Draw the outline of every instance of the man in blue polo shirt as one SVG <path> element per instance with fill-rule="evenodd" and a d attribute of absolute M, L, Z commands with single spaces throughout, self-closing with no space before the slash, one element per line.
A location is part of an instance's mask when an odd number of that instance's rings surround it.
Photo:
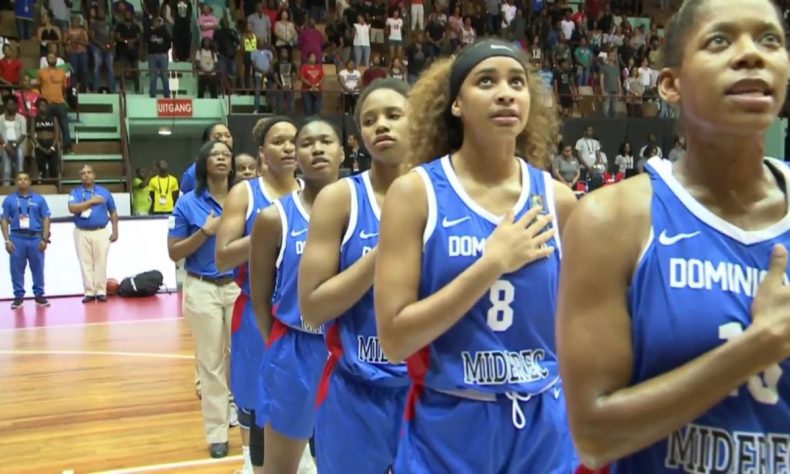
<path fill-rule="evenodd" d="M 106 302 L 106 264 L 110 243 L 118 240 L 118 217 L 113 197 L 109 190 L 95 183 L 95 174 L 91 166 L 85 164 L 80 171 L 82 185 L 72 190 L 69 196 L 68 207 L 70 213 L 74 214 L 75 231 L 74 238 L 81 267 L 84 289 L 83 303 L 95 301 Z M 107 231 L 107 222 L 111 222 L 111 233 Z"/>
<path fill-rule="evenodd" d="M 7 196 L 2 203 L 2 217 L 0 217 L 0 229 L 4 238 L 6 251 L 10 254 L 10 269 L 14 295 L 11 309 L 19 308 L 23 303 L 24 291 L 24 278 L 26 267 L 29 262 L 33 279 L 33 292 L 37 306 L 48 307 L 49 303 L 44 296 L 44 254 L 49 237 L 50 211 L 44 198 L 40 195 L 32 192 L 30 176 L 23 172 L 16 176 L 17 191 Z"/>

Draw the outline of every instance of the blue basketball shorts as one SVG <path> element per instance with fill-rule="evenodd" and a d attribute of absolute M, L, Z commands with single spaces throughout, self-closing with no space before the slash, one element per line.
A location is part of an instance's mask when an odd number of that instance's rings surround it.
<path fill-rule="evenodd" d="M 257 376 L 264 350 L 264 342 L 258 328 L 249 298 L 246 294 L 241 293 L 234 304 L 231 328 L 230 375 L 230 386 L 237 406 L 248 411 L 252 409 L 257 405 L 259 398 L 258 394 L 259 384 Z"/>
<path fill-rule="evenodd" d="M 434 474 L 438 473 L 479 474 L 569 474 L 577 465 L 577 457 L 573 448 L 561 389 L 559 385 L 541 394 L 532 396 L 528 401 L 513 400 L 503 395 L 497 396 L 496 401 L 479 401 L 425 389 L 413 401 L 413 417 L 403 422 L 404 429 L 393 470 L 394 474 Z M 523 415 L 524 427 L 520 429 L 516 427 L 517 409 Z"/>
<path fill-rule="evenodd" d="M 260 368 L 262 376 L 259 378 L 260 408 L 256 410 L 256 422 L 261 426 L 268 422 L 276 432 L 294 439 L 309 439 L 313 433 L 315 422 L 315 402 L 320 375 L 328 356 L 328 352 L 322 335 L 303 332 L 289 327 L 274 319 L 273 327 L 264 352 Z"/>
<path fill-rule="evenodd" d="M 392 387 L 376 385 L 353 376 L 338 367 L 328 376 L 326 394 L 321 394 L 322 400 L 318 408 L 315 431 L 317 471 L 323 474 L 385 474 L 393 464 L 398 446 L 408 386 L 402 383 Z"/>

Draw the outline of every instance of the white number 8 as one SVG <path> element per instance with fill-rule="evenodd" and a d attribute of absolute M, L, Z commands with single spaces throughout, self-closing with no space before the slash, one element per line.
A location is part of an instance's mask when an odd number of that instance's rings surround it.
<path fill-rule="evenodd" d="M 746 385 L 748 390 L 756 401 L 760 403 L 772 405 L 777 404 L 779 397 L 777 389 L 778 384 L 783 372 L 782 368 L 777 364 L 770 366 L 761 373 L 756 374 L 750 377 Z M 719 326 L 719 339 L 728 340 L 735 338 L 743 333 L 743 328 L 739 323 L 733 322 Z M 737 396 L 737 389 L 731 393 L 731 396 Z"/>
<path fill-rule="evenodd" d="M 492 330 L 497 331 L 504 331 L 511 327 L 513 323 L 513 310 L 510 305 L 514 301 L 515 295 L 515 288 L 509 281 L 503 280 L 498 280 L 491 287 L 489 293 L 489 297 L 491 305 L 487 313 L 487 323 Z"/>

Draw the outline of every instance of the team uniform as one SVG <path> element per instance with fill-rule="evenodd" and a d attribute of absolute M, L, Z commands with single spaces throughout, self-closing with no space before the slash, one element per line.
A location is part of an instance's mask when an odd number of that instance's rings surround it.
<path fill-rule="evenodd" d="M 330 355 L 323 372 L 319 388 L 316 427 L 316 460 L 318 471 L 322 473 L 366 474 L 387 472 L 394 460 L 400 435 L 401 422 L 409 384 L 405 364 L 391 364 L 384 356 L 377 335 L 372 288 L 344 314 L 329 324 L 326 331 L 326 342 Z M 349 221 L 340 249 L 340 272 L 346 270 L 376 246 L 378 239 L 380 213 L 370 181 L 369 172 L 343 179 L 349 186 L 351 198 Z M 357 456 L 347 456 L 357 450 Z"/>
<path fill-rule="evenodd" d="M 269 422 L 275 431 L 291 438 L 302 439 L 310 438 L 313 433 L 315 418 L 314 402 L 321 371 L 327 358 L 327 350 L 323 339 L 322 328 L 314 328 L 306 324 L 302 318 L 298 306 L 297 287 L 299 262 L 304 249 L 309 222 L 309 218 L 296 191 L 274 202 L 281 220 L 282 236 L 280 251 L 276 261 L 275 287 L 272 296 L 272 307 L 273 323 L 261 364 L 260 391 L 262 405 L 256 411 L 256 422 L 260 427 Z"/>
<path fill-rule="evenodd" d="M 741 334 L 751 323 L 750 308 L 760 282 L 767 271 L 772 248 L 777 242 L 790 248 L 790 213 L 764 230 L 745 231 L 713 214 L 692 197 L 672 174 L 672 163 L 653 157 L 646 166 L 652 184 L 651 215 L 651 237 L 636 267 L 627 299 L 631 316 L 634 363 L 632 384 L 637 384 L 677 368 Z M 666 438 L 613 464 L 610 471 L 614 474 L 660 472 L 790 473 L 790 379 L 782 374 L 790 370 L 790 364 L 785 360 L 756 375 L 704 414 Z M 784 163 L 770 159 L 766 162 L 787 193 L 790 171 Z"/>
<path fill-rule="evenodd" d="M 15 248 L 9 259 L 14 299 L 22 299 L 25 293 L 24 284 L 24 278 L 26 267 L 29 262 L 33 281 L 33 293 L 35 297 L 44 298 L 44 253 L 39 248 L 39 243 L 49 237 L 42 235 L 44 221 L 51 216 L 46 200 L 38 193 L 28 192 L 25 196 L 16 192 L 7 195 L 2 204 L 2 219 L 8 220 L 9 238 Z"/>
<path fill-rule="evenodd" d="M 556 236 L 546 244 L 557 248 L 548 258 L 533 262 L 512 273 L 503 275 L 477 303 L 447 332 L 409 358 L 407 362 L 412 384 L 407 405 L 403 434 L 393 471 L 414 474 L 445 472 L 482 474 L 571 473 L 576 463 L 567 422 L 556 355 L 554 327 L 560 259 L 560 238 Z M 424 181 L 428 198 L 428 217 L 425 229 L 419 297 L 423 299 L 440 290 L 481 257 L 487 239 L 501 220 L 473 202 L 457 179 L 449 155 L 415 169 Z M 520 160 L 523 190 L 513 210 L 517 220 L 532 207 L 540 205 L 555 217 L 553 182 L 549 174 L 536 169 Z"/>
<path fill-rule="evenodd" d="M 240 423 L 246 428 L 250 427 L 252 410 L 259 402 L 257 377 L 250 376 L 258 373 L 264 348 L 264 344 L 252 308 L 250 297 L 249 275 L 248 264 L 243 264 L 234 271 L 235 281 L 242 290 L 234 305 L 231 324 L 230 384 L 236 405 L 241 409 Z M 251 234 L 253 225 L 258 213 L 272 204 L 273 200 L 266 194 L 263 178 L 259 178 L 242 181 L 247 188 L 248 200 L 243 237 Z"/>

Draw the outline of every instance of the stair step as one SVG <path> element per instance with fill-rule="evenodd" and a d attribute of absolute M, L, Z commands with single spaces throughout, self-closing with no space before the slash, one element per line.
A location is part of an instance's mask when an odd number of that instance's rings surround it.
<path fill-rule="evenodd" d="M 118 141 L 82 141 L 73 145 L 73 150 L 76 155 L 105 155 L 109 154 L 114 155 L 121 155 L 121 143 Z"/>
<path fill-rule="evenodd" d="M 76 153 L 72 154 L 68 154 L 63 156 L 63 162 L 76 162 L 81 163 L 86 161 L 90 161 L 92 162 L 97 161 L 122 162 L 123 158 L 121 154 L 79 154 Z"/>
<path fill-rule="evenodd" d="M 105 103 L 79 103 L 78 109 L 80 113 L 114 113 L 114 108 L 113 104 Z"/>
<path fill-rule="evenodd" d="M 113 125 L 109 126 L 87 125 L 76 123 L 78 124 L 74 124 L 74 130 L 79 133 L 92 133 L 117 133 L 117 127 Z"/>

